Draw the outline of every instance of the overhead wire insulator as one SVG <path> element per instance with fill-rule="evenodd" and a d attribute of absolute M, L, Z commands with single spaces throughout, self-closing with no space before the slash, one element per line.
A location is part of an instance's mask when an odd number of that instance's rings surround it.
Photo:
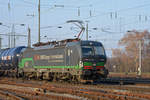
<path fill-rule="evenodd" d="M 90 18 L 92 15 L 92 11 L 90 9 Z"/>
<path fill-rule="evenodd" d="M 8 3 L 8 11 L 10 12 L 11 9 L 10 4 L 10 0 Z"/>
<path fill-rule="evenodd" d="M 116 11 L 115 14 L 115 19 L 117 19 L 117 15 L 118 16 Z"/>
<path fill-rule="evenodd" d="M 92 5 L 89 5 L 90 9 L 89 13 L 90 15 L 91 18 L 92 16 L 92 12 L 91 8 L 92 10 Z"/>
<path fill-rule="evenodd" d="M 149 20 L 148 19 L 146 15 L 145 17 L 145 21 Z"/>
<path fill-rule="evenodd" d="M 110 17 L 112 20 L 113 16 L 113 13 L 111 11 L 110 13 Z"/>
<path fill-rule="evenodd" d="M 78 7 L 78 16 L 80 16 L 80 7 Z"/>
<path fill-rule="evenodd" d="M 141 23 L 141 15 L 139 15 L 139 20 Z"/>
<path fill-rule="evenodd" d="M 64 5 L 54 5 L 54 7 L 57 7 L 64 8 Z"/>

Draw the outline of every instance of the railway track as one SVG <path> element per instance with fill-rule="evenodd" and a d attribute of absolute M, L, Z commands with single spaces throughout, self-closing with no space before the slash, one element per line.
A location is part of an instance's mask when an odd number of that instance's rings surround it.
<path fill-rule="evenodd" d="M 0 80 L 0 94 L 5 95 L 3 96 L 0 95 L 0 97 L 7 99 L 8 97 L 8 100 L 77 100 L 84 99 L 84 98 L 76 96 L 69 94 L 62 94 L 61 92 L 53 91 L 54 87 L 51 87 L 51 91 L 50 92 L 46 85 L 45 87 L 44 84 L 40 82 L 37 85 L 35 80 L 35 83 L 31 82 L 23 81 L 11 80 L 7 80 L 7 79 L 5 80 Z M 8 93 L 13 93 L 10 95 L 8 95 Z M 6 90 L 7 92 L 6 94 L 5 92 Z M 2 90 L 3 92 L 1 92 Z"/>
<path fill-rule="evenodd" d="M 118 84 L 122 85 L 127 84 L 150 84 L 150 78 L 138 78 L 134 77 L 130 78 L 126 78 L 114 77 L 109 77 L 111 78 L 102 79 L 98 81 L 98 85 L 99 83 L 103 83 L 107 84 L 105 83 L 110 84 Z"/>
<path fill-rule="evenodd" d="M 111 99 L 118 100 L 150 100 L 150 85 L 148 84 L 143 86 L 135 85 L 111 85 L 106 84 L 88 85 L 78 84 L 60 83 L 50 82 L 46 81 L 24 80 L 19 79 L 3 78 L 5 79 L 0 79 L 0 98 L 3 98 L 8 96 L 12 100 L 113 100 Z"/>
<path fill-rule="evenodd" d="M 13 92 L 8 91 L 4 89 L 0 89 L 0 100 L 24 100 L 24 98 L 17 95 Z"/>

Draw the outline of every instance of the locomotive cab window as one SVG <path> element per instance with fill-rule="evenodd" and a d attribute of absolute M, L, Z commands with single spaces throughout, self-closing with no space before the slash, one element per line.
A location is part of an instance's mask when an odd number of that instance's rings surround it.
<path fill-rule="evenodd" d="M 101 46 L 94 46 L 95 55 L 105 55 L 104 48 Z"/>
<path fill-rule="evenodd" d="M 82 52 L 84 56 L 89 55 L 93 55 L 94 54 L 93 50 L 91 46 L 83 46 L 82 48 Z"/>
<path fill-rule="evenodd" d="M 104 48 L 101 46 L 82 46 L 82 52 L 83 56 L 97 55 L 105 55 Z"/>

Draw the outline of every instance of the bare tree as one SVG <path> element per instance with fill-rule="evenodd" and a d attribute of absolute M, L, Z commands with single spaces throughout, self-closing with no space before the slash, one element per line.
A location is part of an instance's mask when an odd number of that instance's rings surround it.
<path fill-rule="evenodd" d="M 120 40 L 118 44 L 120 44 L 118 45 L 125 47 L 121 50 L 119 49 L 113 49 L 112 51 L 113 57 L 112 55 L 113 63 L 115 62 L 115 63 L 117 70 L 117 71 L 124 72 L 137 72 L 137 69 L 139 65 L 139 41 L 141 42 L 142 52 L 142 71 L 145 72 L 150 72 L 150 33 L 147 31 L 140 32 L 138 31 L 132 30 L 134 31 L 131 31 L 127 32 L 125 36 Z"/>

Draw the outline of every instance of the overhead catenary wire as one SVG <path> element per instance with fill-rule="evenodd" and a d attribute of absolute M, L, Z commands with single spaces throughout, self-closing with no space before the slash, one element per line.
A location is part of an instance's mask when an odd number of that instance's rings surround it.
<path fill-rule="evenodd" d="M 126 9 L 121 9 L 113 11 L 114 12 L 125 12 L 126 11 L 135 9 L 144 7 L 149 6 L 150 6 L 150 3 L 146 3 L 146 4 L 139 5 L 134 7 L 124 8 Z M 85 19 L 90 19 L 96 17 L 103 16 L 111 13 L 109 12 L 105 12 L 107 13 L 103 13 L 96 15 L 88 17 L 83 18 Z"/>
<path fill-rule="evenodd" d="M 36 4 L 30 1 L 25 0 L 21 0 L 25 3 L 31 5 L 36 5 Z"/>
<path fill-rule="evenodd" d="M 64 5 L 65 6 L 63 7 L 70 8 L 71 8 L 72 4 L 70 7 L 68 4 L 68 7 L 67 6 L 66 4 L 66 6 Z M 23 0 L 26 1 L 29 3 L 30 1 L 31 0 Z M 36 17 L 31 17 L 31 19 L 34 18 Z M 46 6 L 50 6 L 48 5 L 43 5 Z M 48 11 L 47 9 L 46 13 Z M 93 16 L 92 14 L 91 18 Z M 26 20 L 25 18 L 24 22 Z M 35 16 L 37 16 L 36 14 Z M 31 2 L 31 3 L 32 3 L 33 2 Z M 83 5 L 83 7 L 84 7 L 84 6 Z M 76 7 L 75 6 L 75 8 L 76 8 Z M 30 19 L 30 18 L 29 17 L 29 19 Z M 55 26 L 55 25 L 54 24 L 54 26 Z"/>
<path fill-rule="evenodd" d="M 137 7 L 142 7 L 146 5 L 140 5 L 135 7 L 132 7 L 132 8 L 122 9 L 122 10 L 118 10 L 118 11 L 129 10 L 129 9 L 132 9 Z M 34 3 L 26 0 L 23 0 L 25 2 L 29 4 L 35 4 Z M 82 5 L 80 7 L 91 7 L 91 5 Z M 69 7 L 72 8 L 73 5 L 64 5 L 64 7 Z M 54 8 L 49 8 L 49 9 L 47 9 L 45 12 L 49 11 L 50 9 L 54 9 Z M 90 16 L 90 19 L 91 17 L 94 17 L 94 16 Z M 106 13 L 106 16 L 108 13 Z M 102 15 L 105 15 L 105 14 L 102 14 Z M 75 6 L 74 7 L 76 8 Z M 147 4 L 146 4 L 147 5 Z M 36 16 L 36 15 L 35 15 Z M 95 16 L 96 17 L 96 16 Z M 146 18 L 145 19 L 146 19 Z"/>

